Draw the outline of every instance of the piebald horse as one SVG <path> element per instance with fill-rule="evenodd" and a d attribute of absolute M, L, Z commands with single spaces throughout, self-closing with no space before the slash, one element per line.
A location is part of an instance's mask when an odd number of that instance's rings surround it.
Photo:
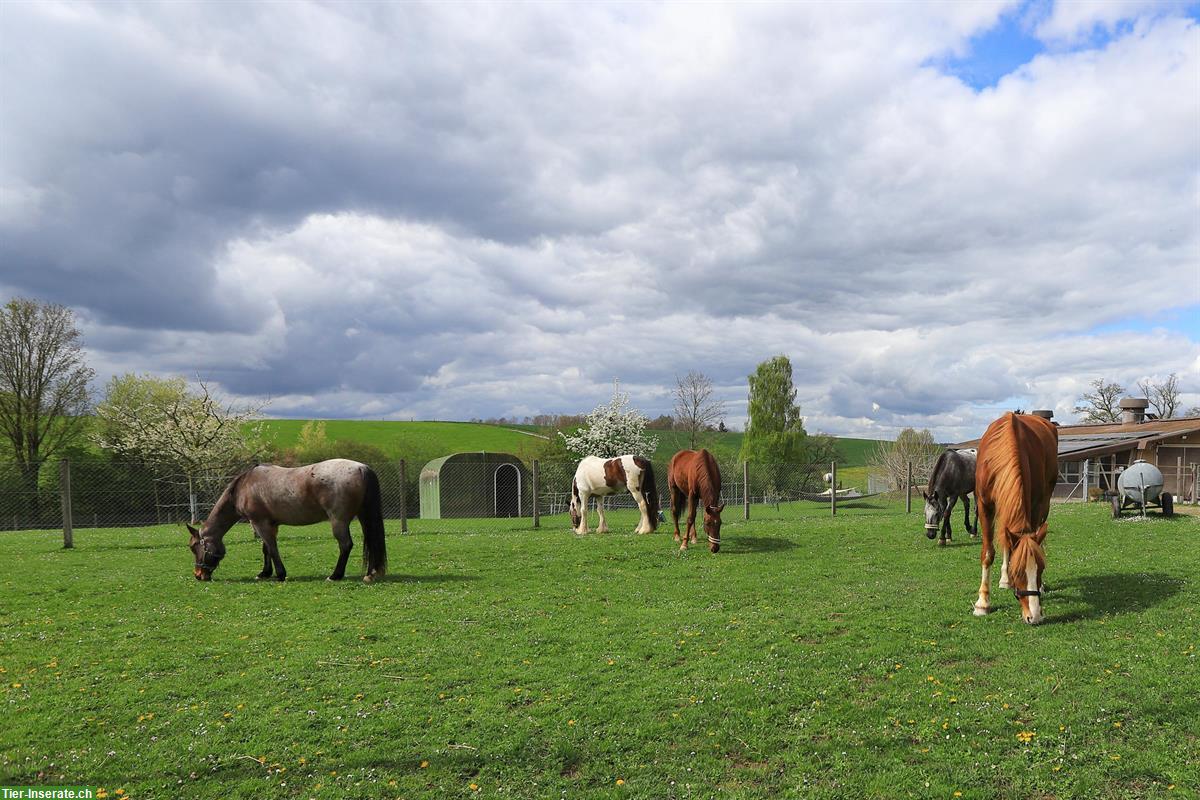
<path fill-rule="evenodd" d="M 680 450 L 671 459 L 668 472 L 668 483 L 671 500 L 671 509 L 675 527 L 674 540 L 681 543 L 680 550 L 686 550 L 689 543 L 697 542 L 695 519 L 698 504 L 702 503 L 704 507 L 703 525 L 707 536 L 710 552 L 717 553 L 720 547 L 721 513 L 726 505 L 720 503 L 721 477 L 717 463 L 708 450 Z M 679 520 L 686 504 L 687 512 L 687 528 L 681 539 Z"/>
<path fill-rule="evenodd" d="M 1012 588 L 1019 601 L 1024 622 L 1037 625 L 1042 619 L 1041 601 L 1045 563 L 1043 542 L 1047 534 L 1047 520 L 1052 492 L 1057 480 L 1057 428 L 1049 421 L 1037 416 L 1008 413 L 989 426 L 978 446 L 976 477 L 977 520 L 982 533 L 981 580 L 978 598 L 974 606 L 975 616 L 985 616 L 989 610 L 990 568 L 994 558 L 993 534 L 999 541 L 1003 557 L 999 587 Z"/>
<path fill-rule="evenodd" d="M 653 468 L 649 460 L 641 456 L 625 455 L 607 459 L 589 456 L 579 462 L 572 484 L 570 507 L 571 521 L 576 533 L 581 535 L 589 533 L 587 521 L 588 502 L 591 497 L 596 496 L 599 516 L 598 534 L 608 532 L 603 507 L 604 497 L 627 490 L 637 503 L 640 511 L 640 520 L 635 532 L 639 534 L 650 533 L 656 529 L 659 515 L 659 501 Z"/>
<path fill-rule="evenodd" d="M 386 571 L 386 551 L 379 480 L 368 465 L 345 459 L 331 459 L 307 466 L 288 468 L 271 465 L 258 465 L 236 476 L 225 489 L 199 531 L 187 525 L 190 536 L 189 546 L 195 557 L 194 574 L 197 580 L 208 581 L 226 553 L 223 539 L 228 530 L 241 518 L 247 519 L 262 541 L 263 569 L 257 578 L 285 581 L 286 572 L 277 547 L 278 525 L 307 525 L 328 520 L 339 546 L 339 557 L 329 580 L 341 580 L 353 545 L 348 524 L 356 515 L 362 525 L 364 581 L 369 583 L 383 577 Z"/>
<path fill-rule="evenodd" d="M 964 524 L 972 539 L 978 532 L 971 527 L 969 495 L 975 490 L 976 450 L 945 450 L 936 461 L 927 488 L 921 490 L 925 503 L 925 531 L 929 539 L 935 538 L 940 530 L 939 546 L 943 546 L 952 539 L 950 519 L 955 503 L 961 499 L 964 509 Z"/>

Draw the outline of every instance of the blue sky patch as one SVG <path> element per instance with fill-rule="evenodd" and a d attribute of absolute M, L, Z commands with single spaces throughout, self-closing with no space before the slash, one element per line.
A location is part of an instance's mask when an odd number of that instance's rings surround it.
<path fill-rule="evenodd" d="M 1172 310 L 1158 313 L 1152 316 L 1131 316 L 1093 327 L 1087 334 L 1106 334 L 1127 332 L 1146 333 L 1161 329 L 1186 336 L 1193 341 L 1200 341 L 1200 303 Z"/>

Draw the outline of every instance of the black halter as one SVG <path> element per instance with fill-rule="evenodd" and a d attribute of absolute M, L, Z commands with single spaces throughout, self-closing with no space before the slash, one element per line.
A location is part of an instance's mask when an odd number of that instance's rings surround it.
<path fill-rule="evenodd" d="M 196 568 L 203 569 L 210 573 L 214 572 L 219 565 L 222 556 L 216 555 L 209 550 L 205 542 L 201 540 L 202 555 L 195 563 Z"/>
<path fill-rule="evenodd" d="M 1037 590 L 1023 590 L 1014 588 L 1013 590 L 1014 594 L 1018 599 L 1033 596 L 1041 597 L 1041 591 Z"/>

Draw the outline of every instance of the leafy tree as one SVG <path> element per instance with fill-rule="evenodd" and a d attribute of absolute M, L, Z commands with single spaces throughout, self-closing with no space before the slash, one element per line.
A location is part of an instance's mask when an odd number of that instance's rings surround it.
<path fill-rule="evenodd" d="M 43 462 L 59 454 L 79 436 L 87 421 L 86 414 L 90 401 L 88 385 L 95 372 L 85 364 L 82 338 L 70 309 L 60 305 L 44 304 L 29 299 L 13 298 L 0 309 L 0 428 L 10 445 L 22 482 L 36 506 L 38 472 Z"/>
<path fill-rule="evenodd" d="M 257 420 L 262 406 L 240 407 L 220 401 L 202 380 L 193 388 L 182 377 L 164 378 L 127 374 L 112 378 L 108 385 L 105 398 L 97 408 L 97 444 L 123 457 L 170 467 L 183 473 L 187 477 L 192 519 L 197 519 L 196 482 L 201 475 L 213 472 L 224 474 L 254 461 L 264 449 Z"/>
<path fill-rule="evenodd" d="M 749 376 L 748 420 L 740 453 L 740 459 L 764 464 L 803 460 L 806 436 L 799 406 L 795 404 L 796 390 L 793 383 L 791 362 L 786 356 L 780 355 L 759 364 L 754 374 Z"/>
<path fill-rule="evenodd" d="M 702 373 L 689 371 L 684 377 L 676 377 L 676 386 L 674 392 L 674 414 L 678 427 L 689 433 L 689 447 L 695 450 L 700 432 L 711 430 L 716 423 L 723 422 L 725 410 L 723 401 L 714 397 L 714 387 L 711 379 Z"/>
<path fill-rule="evenodd" d="M 1091 382 L 1092 392 L 1083 394 L 1074 408 L 1074 412 L 1082 415 L 1081 422 L 1088 423 L 1115 423 L 1120 421 L 1120 413 L 1119 402 L 1126 390 L 1120 384 L 1106 382 L 1102 377 Z"/>
<path fill-rule="evenodd" d="M 629 454 L 640 455 L 648 458 L 656 450 L 658 437 L 646 435 L 647 419 L 638 409 L 629 408 L 629 396 L 615 387 L 612 399 L 607 403 L 599 405 L 585 417 L 583 426 L 572 434 L 558 432 L 568 450 L 578 456 L 594 456 L 609 458 Z"/>
<path fill-rule="evenodd" d="M 1169 419 L 1175 417 L 1180 410 L 1181 402 L 1177 374 L 1173 373 L 1160 383 L 1152 380 L 1139 381 L 1138 386 L 1143 396 L 1149 401 L 1151 410 L 1159 419 Z"/>
<path fill-rule="evenodd" d="M 930 430 L 924 429 L 917 431 L 912 428 L 905 428 L 899 435 L 895 442 L 878 442 L 869 460 L 870 466 L 882 472 L 893 489 L 898 489 L 904 485 L 908 475 L 908 464 L 912 464 L 914 485 L 927 482 L 932 472 L 933 467 L 943 448 L 935 442 Z"/>

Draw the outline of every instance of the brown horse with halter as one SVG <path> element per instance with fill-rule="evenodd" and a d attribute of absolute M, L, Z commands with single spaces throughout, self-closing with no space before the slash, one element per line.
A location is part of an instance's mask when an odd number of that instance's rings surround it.
<path fill-rule="evenodd" d="M 680 450 L 671 459 L 668 471 L 668 483 L 671 499 L 671 508 L 675 526 L 674 540 L 681 542 L 680 550 L 685 550 L 689 544 L 697 541 L 695 521 L 698 502 L 704 504 L 704 527 L 711 552 L 716 553 L 720 547 L 721 513 L 726 505 L 720 503 L 721 477 L 717 463 L 708 450 Z M 686 503 L 688 513 L 686 534 L 681 537 L 678 521 Z"/>
<path fill-rule="evenodd" d="M 1042 545 L 1046 536 L 1050 499 L 1058 477 L 1057 458 L 1058 431 L 1052 422 L 1037 416 L 1008 413 L 989 426 L 978 446 L 976 477 L 976 506 L 977 522 L 982 533 L 982 571 L 979 595 L 974 607 L 974 615 L 985 616 L 989 610 L 990 567 L 994 558 L 993 533 L 999 541 L 1003 557 L 999 587 L 1012 588 L 1020 604 L 1023 620 L 1030 625 L 1042 621 L 1041 603 L 1045 557 Z"/>
<path fill-rule="evenodd" d="M 339 558 L 329 580 L 341 580 L 353 545 L 348 524 L 357 515 L 363 530 L 363 549 L 364 581 L 370 583 L 383 577 L 386 571 L 386 551 L 379 480 L 368 465 L 344 459 L 332 459 L 307 466 L 288 468 L 271 465 L 258 465 L 236 476 L 225 489 L 199 531 L 187 525 L 190 535 L 189 546 L 195 558 L 194 574 L 197 580 L 208 581 L 226 553 L 222 538 L 239 519 L 247 519 L 262 541 L 263 569 L 257 578 L 285 581 L 286 572 L 277 547 L 278 525 L 306 525 L 328 520 L 339 546 Z"/>

